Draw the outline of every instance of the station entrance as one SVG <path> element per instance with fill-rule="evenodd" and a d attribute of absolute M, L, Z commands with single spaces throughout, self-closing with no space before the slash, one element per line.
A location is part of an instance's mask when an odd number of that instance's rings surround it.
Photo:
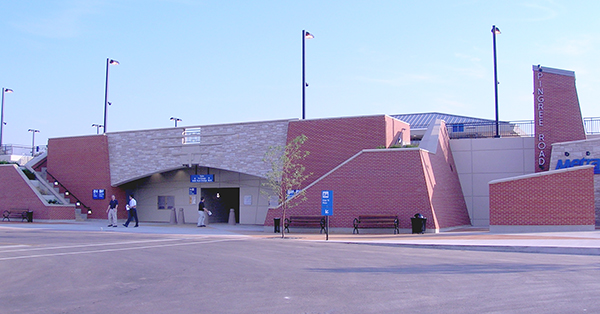
<path fill-rule="evenodd" d="M 205 207 L 212 212 L 212 216 L 209 217 L 209 223 L 228 223 L 229 217 L 230 209 L 234 208 L 236 223 L 239 223 L 239 213 L 240 203 L 239 188 L 201 188 L 201 196 L 205 197 Z"/>

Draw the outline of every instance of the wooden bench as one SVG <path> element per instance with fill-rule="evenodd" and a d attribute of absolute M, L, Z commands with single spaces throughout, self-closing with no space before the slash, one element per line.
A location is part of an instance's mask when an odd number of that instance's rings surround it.
<path fill-rule="evenodd" d="M 28 214 L 27 216 L 28 210 L 26 209 L 11 209 L 9 210 L 5 210 L 3 213 L 3 217 L 2 221 L 6 220 L 10 222 L 10 218 L 20 218 L 22 222 L 28 220 Z"/>
<path fill-rule="evenodd" d="M 359 234 L 359 228 L 394 228 L 394 234 L 399 234 L 399 224 L 398 217 L 393 215 L 361 215 L 353 220 L 354 227 L 353 234 Z"/>
<path fill-rule="evenodd" d="M 289 226 L 296 227 L 320 227 L 320 233 L 326 230 L 326 222 L 325 217 L 321 216 L 290 216 L 289 218 L 285 218 L 284 223 L 284 230 L 289 231 Z"/>

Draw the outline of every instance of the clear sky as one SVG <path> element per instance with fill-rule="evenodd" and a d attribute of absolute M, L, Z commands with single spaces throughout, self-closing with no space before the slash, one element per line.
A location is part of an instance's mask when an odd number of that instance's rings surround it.
<path fill-rule="evenodd" d="M 447 1 L 307 0 L 300 1 L 157 0 L 1 0 L 0 12 L 0 86 L 13 89 L 14 93 L 5 95 L 5 124 L 3 140 L 5 144 L 31 145 L 30 128 L 40 129 L 35 144 L 46 144 L 48 138 L 95 134 L 94 123 L 103 123 L 106 58 L 118 60 L 120 65 L 110 67 L 108 132 L 173 127 L 172 116 L 181 118 L 180 126 L 185 126 L 299 118 L 301 114 L 301 37 L 303 28 L 316 36 L 306 42 L 306 111 L 307 119 L 332 117 L 427 112 L 438 112 L 494 119 L 494 100 L 492 24 L 503 32 L 497 38 L 500 120 L 533 120 L 533 83 L 532 64 L 575 71 L 579 98 L 584 118 L 600 116 L 595 93 L 600 82 L 600 1 L 554 0 L 492 1 L 465 0 Z"/>

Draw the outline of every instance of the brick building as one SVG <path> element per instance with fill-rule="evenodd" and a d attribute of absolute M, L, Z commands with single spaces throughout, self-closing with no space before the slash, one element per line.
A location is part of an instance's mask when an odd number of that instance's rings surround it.
<path fill-rule="evenodd" d="M 483 126 L 458 116 L 435 114 L 390 116 L 386 115 L 303 120 L 284 120 L 144 130 L 50 139 L 47 151 L 27 165 L 58 191 L 58 201 L 70 198 L 75 205 L 64 204 L 60 211 L 47 207 L 34 209 L 36 219 L 56 219 L 67 216 L 51 213 L 65 210 L 78 213 L 74 218 L 105 219 L 105 210 L 112 193 L 124 205 L 128 194 L 135 193 L 140 220 L 151 222 L 169 222 L 174 211 L 191 222 L 198 218 L 197 205 L 202 195 L 214 214 L 210 222 L 227 222 L 232 208 L 237 223 L 265 225 L 265 230 L 272 230 L 273 219 L 281 215 L 280 209 L 263 195 L 265 175 L 270 169 L 262 159 L 271 146 L 282 146 L 302 133 L 309 138 L 301 149 L 311 152 L 303 163 L 311 175 L 303 186 L 307 200 L 292 209 L 295 215 L 320 215 L 321 190 L 333 190 L 335 195 L 334 214 L 330 220 L 330 227 L 341 232 L 352 230 L 352 220 L 362 214 L 383 214 L 398 215 L 401 230 L 410 231 L 410 218 L 418 212 L 427 217 L 427 230 L 436 232 L 467 225 L 504 229 L 508 226 L 544 226 L 580 230 L 594 225 L 593 212 L 593 170 L 569 171 L 554 171 L 555 168 L 596 163 L 597 141 L 586 138 L 577 97 L 573 72 L 534 65 L 535 136 L 526 137 L 515 125 L 502 121 L 500 138 L 480 136 Z M 568 203 L 568 195 L 558 197 L 555 188 L 583 184 L 575 203 Z M 586 219 L 575 221 L 554 214 L 565 210 Z M 12 185 L 4 174 L 0 180 L 0 188 Z M 535 191 L 553 198 L 531 197 Z M 559 158 L 559 152 L 564 156 L 573 156 L 567 161 Z M 417 140 L 418 147 L 404 146 Z M 125 210 L 120 210 L 119 219 L 125 218 Z M 427 122 L 420 125 L 412 118 Z M 10 206 L 34 206 L 16 203 Z M 449 126 L 444 120 L 454 120 Z"/>

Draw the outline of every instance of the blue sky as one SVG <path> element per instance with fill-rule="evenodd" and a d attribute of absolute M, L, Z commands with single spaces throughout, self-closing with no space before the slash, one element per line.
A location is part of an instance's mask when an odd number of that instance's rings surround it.
<path fill-rule="evenodd" d="M 48 138 L 95 134 L 92 124 L 103 122 L 106 58 L 118 60 L 121 64 L 110 68 L 108 132 L 173 127 L 172 116 L 182 118 L 181 126 L 299 118 L 301 114 L 301 34 L 304 28 L 316 37 L 306 42 L 306 114 L 308 119 L 330 117 L 427 112 L 432 111 L 494 119 L 493 53 L 491 28 L 494 24 L 503 31 L 497 38 L 500 120 L 529 120 L 533 118 L 533 82 L 531 66 L 535 64 L 575 71 L 580 103 L 584 117 L 600 116 L 595 91 L 599 83 L 600 1 L 563 1 L 541 0 L 509 1 L 382 1 L 330 0 L 310 1 L 94 0 L 3 0 L 0 12 L 0 86 L 14 89 L 14 93 L 5 95 L 4 143 L 28 145 L 32 142 L 28 128 L 40 129 L 35 144 L 45 144 Z"/>

